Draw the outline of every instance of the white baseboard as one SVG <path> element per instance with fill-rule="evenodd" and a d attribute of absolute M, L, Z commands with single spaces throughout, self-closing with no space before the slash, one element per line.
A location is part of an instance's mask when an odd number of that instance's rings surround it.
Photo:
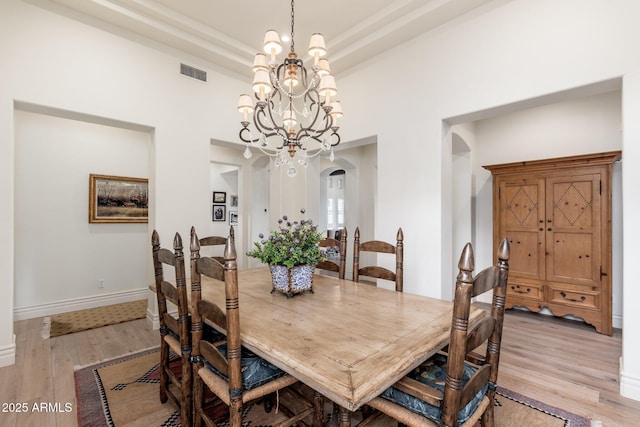
<path fill-rule="evenodd" d="M 638 401 L 640 401 L 640 378 L 632 377 L 628 375 L 625 375 L 623 366 L 624 366 L 623 358 L 621 356 L 620 361 L 620 395 L 624 397 Z"/>
<path fill-rule="evenodd" d="M 146 320 L 147 318 L 147 323 L 153 330 L 157 330 L 160 328 L 159 317 L 158 313 L 157 312 L 155 313 L 147 308 L 147 313 Z"/>
<path fill-rule="evenodd" d="M 74 311 L 127 302 L 134 301 L 147 298 L 151 292 L 147 286 L 143 288 L 101 295 L 79 298 L 48 303 L 29 306 L 17 307 L 14 310 L 14 320 L 17 321 Z"/>
<path fill-rule="evenodd" d="M 622 321 L 622 315 L 620 314 L 616 314 L 614 313 L 612 317 L 612 324 L 613 328 L 622 329 L 623 322 Z"/>
<path fill-rule="evenodd" d="M 3 367 L 13 365 L 15 362 L 16 345 L 15 342 L 16 337 L 14 333 L 13 337 L 12 344 L 8 345 L 9 346 L 0 347 L 0 367 Z"/>

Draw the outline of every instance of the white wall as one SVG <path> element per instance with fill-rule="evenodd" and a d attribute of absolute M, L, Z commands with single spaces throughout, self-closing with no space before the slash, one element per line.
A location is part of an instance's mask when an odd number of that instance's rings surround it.
<path fill-rule="evenodd" d="M 637 285 L 637 273 L 634 267 L 640 257 L 640 250 L 637 242 L 640 235 L 640 225 L 634 220 L 640 210 L 640 200 L 637 196 L 637 187 L 640 182 L 640 171 L 637 165 L 640 164 L 640 123 L 637 119 L 640 115 L 640 72 L 636 71 L 625 76 L 623 90 L 623 162 L 628 166 L 623 168 L 622 173 L 623 193 L 623 217 L 628 219 L 624 222 L 623 255 L 622 259 L 623 267 L 623 316 L 623 350 L 620 369 L 620 390 L 622 395 L 633 399 L 640 400 L 640 344 L 637 331 L 640 324 L 640 312 L 637 308 L 637 302 L 640 297 L 640 289 Z"/>
<path fill-rule="evenodd" d="M 143 268 L 151 254 L 146 224 L 97 224 L 88 222 L 89 173 L 144 178 L 148 178 L 151 137 L 149 133 L 17 110 L 15 115 L 15 308 L 17 320 L 52 314 L 86 307 L 103 305 L 106 298 L 119 298 L 125 300 L 145 298 L 148 287 L 148 274 Z M 164 236 L 164 244 L 171 244 L 173 236 Z M 98 288 L 98 279 L 104 279 L 104 288 Z"/>
<path fill-rule="evenodd" d="M 249 202 L 246 206 L 250 216 L 248 219 L 248 236 L 247 249 L 249 250 L 254 247 L 252 243 L 259 240 L 259 234 L 267 235 L 272 226 L 269 220 L 269 214 L 270 210 L 269 201 L 270 197 L 269 192 L 270 185 L 269 178 L 269 171 L 270 165 L 268 159 L 263 157 L 260 161 L 253 163 L 250 172 L 250 190 L 247 194 L 251 194 Z M 251 267 L 257 267 L 261 265 L 260 259 L 250 258 L 247 263 Z"/>

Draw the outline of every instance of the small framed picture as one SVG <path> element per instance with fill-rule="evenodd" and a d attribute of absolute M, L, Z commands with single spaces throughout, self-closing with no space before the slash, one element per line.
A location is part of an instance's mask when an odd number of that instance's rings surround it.
<path fill-rule="evenodd" d="M 238 196 L 236 195 L 231 195 L 230 198 L 230 206 L 233 207 L 237 207 L 238 205 Z"/>
<path fill-rule="evenodd" d="M 238 212 L 236 211 L 230 211 L 229 214 L 229 221 L 230 225 L 238 225 Z"/>
<path fill-rule="evenodd" d="M 226 203 L 226 192 L 220 192 L 214 191 L 213 194 L 213 203 Z"/>
<path fill-rule="evenodd" d="M 226 215 L 226 205 L 216 205 L 214 204 L 212 208 L 212 221 L 225 221 Z"/>

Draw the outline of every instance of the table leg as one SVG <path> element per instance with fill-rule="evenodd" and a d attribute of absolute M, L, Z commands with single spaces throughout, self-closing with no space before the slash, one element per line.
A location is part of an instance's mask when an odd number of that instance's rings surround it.
<path fill-rule="evenodd" d="M 314 392 L 313 404 L 315 412 L 313 422 L 313 427 L 322 427 L 324 423 L 324 396 L 318 392 Z"/>
<path fill-rule="evenodd" d="M 351 425 L 351 412 L 345 408 L 341 406 L 339 408 L 339 427 L 350 427 Z"/>

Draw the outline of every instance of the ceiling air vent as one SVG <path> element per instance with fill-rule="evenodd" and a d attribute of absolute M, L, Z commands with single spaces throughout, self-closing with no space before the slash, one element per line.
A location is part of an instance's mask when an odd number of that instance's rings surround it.
<path fill-rule="evenodd" d="M 208 81 L 207 80 L 207 73 L 204 71 L 185 64 L 180 63 L 180 73 L 186 76 L 200 80 L 204 82 Z"/>

